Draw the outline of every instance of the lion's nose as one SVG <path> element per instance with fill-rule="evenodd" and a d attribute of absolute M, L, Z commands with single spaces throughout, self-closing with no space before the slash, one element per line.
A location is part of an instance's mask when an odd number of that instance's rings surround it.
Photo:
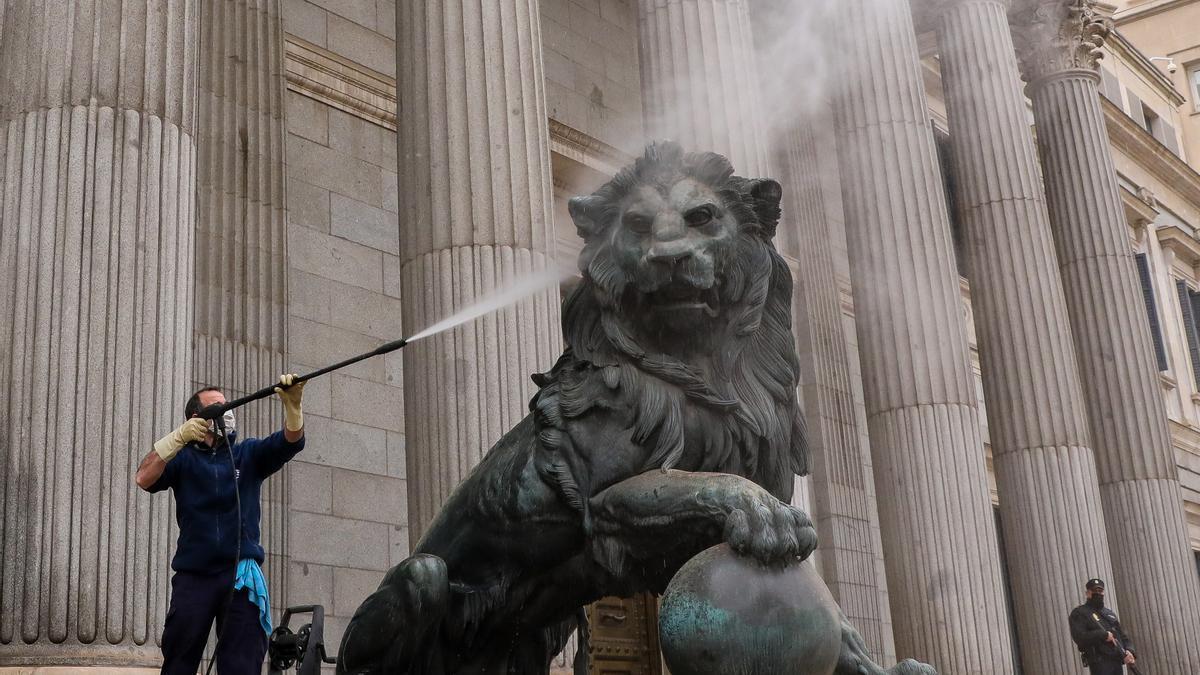
<path fill-rule="evenodd" d="M 693 253 L 690 247 L 682 245 L 676 242 L 662 242 L 652 245 L 647 254 L 647 258 L 653 262 L 672 266 L 691 257 Z"/>

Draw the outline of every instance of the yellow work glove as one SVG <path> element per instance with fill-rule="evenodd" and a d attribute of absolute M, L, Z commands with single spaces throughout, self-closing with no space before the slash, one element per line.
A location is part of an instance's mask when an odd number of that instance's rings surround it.
<path fill-rule="evenodd" d="M 298 376 L 294 374 L 280 375 L 280 385 L 274 388 L 275 393 L 280 397 L 284 407 L 284 418 L 285 429 L 292 431 L 299 431 L 303 426 L 303 417 L 301 404 L 304 382 L 289 387 Z"/>
<path fill-rule="evenodd" d="M 198 442 L 204 440 L 209 430 L 209 420 L 193 417 L 168 434 L 156 441 L 153 446 L 154 450 L 164 461 L 168 462 L 186 445 L 191 442 Z"/>

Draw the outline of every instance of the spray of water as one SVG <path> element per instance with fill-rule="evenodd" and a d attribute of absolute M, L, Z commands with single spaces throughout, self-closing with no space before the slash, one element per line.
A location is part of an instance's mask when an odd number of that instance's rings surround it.
<path fill-rule="evenodd" d="M 514 303 L 545 289 L 557 286 L 575 274 L 572 270 L 555 265 L 515 280 L 509 286 L 483 297 L 474 304 L 408 338 L 408 343 L 437 334 Z"/>
<path fill-rule="evenodd" d="M 740 21 L 748 17 L 751 25 L 747 35 L 734 37 L 734 43 L 751 48 L 756 66 L 730 54 L 720 55 L 716 63 L 702 60 L 688 68 L 677 62 L 675 72 L 658 74 L 669 81 L 659 82 L 630 113 L 642 117 L 631 125 L 632 129 L 644 121 L 645 141 L 672 139 L 682 142 L 687 151 L 717 151 L 730 157 L 739 173 L 750 169 L 741 139 L 750 144 L 758 129 L 768 132 L 761 140 L 768 150 L 799 119 L 805 120 L 828 103 L 836 79 L 855 75 L 846 71 L 845 59 L 837 58 L 837 35 L 832 27 L 843 0 L 742 0 L 728 3 L 700 0 L 672 4 L 672 11 L 686 16 L 686 21 L 697 21 L 715 5 L 727 10 Z M 661 34 L 649 31 L 641 33 L 640 52 L 643 68 L 653 53 L 672 50 L 673 42 L 662 43 Z M 661 13 L 662 1 L 640 0 L 641 14 Z M 865 0 L 869 6 L 893 0 Z M 708 43 L 691 37 L 681 40 Z M 640 145 L 629 149 L 640 154 Z M 662 17 L 658 20 L 677 25 Z M 676 61 L 686 58 L 677 54 Z"/>

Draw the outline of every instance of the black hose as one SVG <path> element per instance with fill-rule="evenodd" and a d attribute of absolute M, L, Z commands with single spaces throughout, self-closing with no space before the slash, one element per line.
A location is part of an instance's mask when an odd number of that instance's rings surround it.
<path fill-rule="evenodd" d="M 228 614 L 236 594 L 237 571 L 240 563 L 240 547 L 242 536 L 242 514 L 240 502 L 240 489 L 238 469 L 232 454 L 232 448 L 222 421 L 218 418 L 215 422 L 219 428 L 221 436 L 228 453 L 229 460 L 233 473 L 237 519 L 237 533 L 233 573 L 233 581 L 230 585 L 228 597 L 223 612 L 222 624 L 218 634 L 212 657 L 205 675 L 210 675 L 217 660 L 217 655 L 222 644 L 222 640 L 228 625 Z"/>

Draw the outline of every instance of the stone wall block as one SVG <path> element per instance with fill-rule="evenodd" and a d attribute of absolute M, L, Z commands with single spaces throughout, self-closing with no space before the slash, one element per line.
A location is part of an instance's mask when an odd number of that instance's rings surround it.
<path fill-rule="evenodd" d="M 389 557 L 389 546 L 388 531 L 391 526 L 387 524 L 297 511 L 290 511 L 289 516 L 291 531 L 304 534 L 290 539 L 288 553 L 293 560 L 335 567 L 345 567 L 382 572 L 386 570 Z"/>
<path fill-rule="evenodd" d="M 320 604 L 326 608 L 332 608 L 334 604 L 334 593 L 333 568 L 328 566 L 299 561 L 294 558 L 289 562 L 289 576 L 296 589 L 303 589 L 304 602 L 311 604 Z"/>
<path fill-rule="evenodd" d="M 291 267 L 321 277 L 378 292 L 382 292 L 383 264 L 383 254 L 379 251 L 357 243 L 304 228 L 287 228 L 288 263 Z"/>
<path fill-rule="evenodd" d="M 332 570 L 333 582 L 333 605 L 326 610 L 338 616 L 351 617 L 361 601 L 376 590 L 384 576 L 382 572 L 339 567 Z"/>
<path fill-rule="evenodd" d="M 358 424 L 306 414 L 306 449 L 301 457 L 306 461 L 326 466 L 342 468 L 367 473 L 386 475 L 387 459 L 386 431 Z M 309 417 L 313 418 L 310 424 Z"/>
<path fill-rule="evenodd" d="M 333 192 L 331 196 L 331 234 L 395 255 L 398 254 L 398 228 L 395 214 Z"/>
<path fill-rule="evenodd" d="M 333 514 L 339 516 L 399 525 L 407 525 L 407 494 L 405 480 L 379 475 L 374 475 L 334 468 L 332 477 L 333 495 Z"/>
<path fill-rule="evenodd" d="M 290 509 L 317 513 L 332 514 L 333 491 L 332 472 L 331 468 L 300 460 L 294 460 L 290 466 L 288 487 L 290 498 Z"/>

